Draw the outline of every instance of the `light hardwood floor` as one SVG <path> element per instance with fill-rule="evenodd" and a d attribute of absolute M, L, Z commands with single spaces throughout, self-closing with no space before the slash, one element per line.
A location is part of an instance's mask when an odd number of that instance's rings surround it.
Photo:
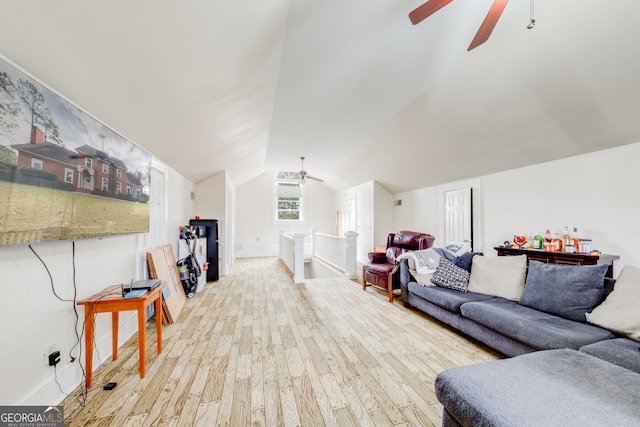
<path fill-rule="evenodd" d="M 163 354 L 156 355 L 154 322 L 148 322 L 147 373 L 144 379 L 139 378 L 136 335 L 120 348 L 118 361 L 106 361 L 94 374 L 94 386 L 89 390 L 83 407 L 79 405 L 81 390 L 77 390 L 63 402 L 68 426 L 384 426 L 423 426 L 440 425 L 442 408 L 434 394 L 433 384 L 436 374 L 444 369 L 498 359 L 502 356 L 413 310 L 403 308 L 400 298 L 390 305 L 387 294 L 368 288 L 365 293 L 358 282 L 338 277 L 308 280 L 305 285 L 294 285 L 287 271 L 276 258 L 246 258 L 236 260 L 229 275 L 206 285 L 203 291 L 188 300 L 178 322 L 163 328 Z M 104 391 L 101 386 L 110 380 L 119 383 L 113 391 Z"/>

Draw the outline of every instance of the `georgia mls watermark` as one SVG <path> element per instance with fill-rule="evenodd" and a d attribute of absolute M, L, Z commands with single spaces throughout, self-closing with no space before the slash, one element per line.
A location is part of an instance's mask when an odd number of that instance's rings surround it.
<path fill-rule="evenodd" d="M 64 406 L 0 406 L 0 427 L 64 427 Z"/>

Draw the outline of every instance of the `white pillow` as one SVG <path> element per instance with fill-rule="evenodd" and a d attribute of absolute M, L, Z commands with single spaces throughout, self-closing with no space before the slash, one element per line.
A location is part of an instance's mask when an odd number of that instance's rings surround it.
<path fill-rule="evenodd" d="M 526 254 L 516 256 L 473 256 L 470 278 L 467 291 L 500 297 L 511 300 L 518 301 L 524 290 L 527 260 Z"/>
<path fill-rule="evenodd" d="M 625 335 L 640 342 L 640 269 L 631 266 L 625 265 L 622 269 L 615 283 L 613 291 L 609 294 L 605 300 L 590 313 L 586 313 L 587 321 L 605 328 Z"/>

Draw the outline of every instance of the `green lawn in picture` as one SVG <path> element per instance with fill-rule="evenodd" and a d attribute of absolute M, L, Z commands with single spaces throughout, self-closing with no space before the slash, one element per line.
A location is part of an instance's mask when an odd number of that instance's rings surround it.
<path fill-rule="evenodd" d="M 140 203 L 46 188 L 0 181 L 0 244 L 28 243 L 49 240 L 61 240 L 108 236 L 147 232 L 149 224 L 149 204 Z"/>

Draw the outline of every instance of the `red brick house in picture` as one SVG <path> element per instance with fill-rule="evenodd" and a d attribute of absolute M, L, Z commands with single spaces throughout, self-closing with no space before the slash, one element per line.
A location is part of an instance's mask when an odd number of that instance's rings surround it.
<path fill-rule="evenodd" d="M 44 141 L 44 135 L 35 125 L 31 134 L 31 143 L 12 145 L 14 149 L 18 151 L 18 159 L 17 170 L 24 172 L 24 167 L 28 170 L 41 170 L 55 176 L 56 180 L 63 184 L 61 188 L 71 189 L 76 192 L 88 194 L 96 194 L 134 200 L 138 200 L 142 195 L 143 185 L 139 176 L 128 171 L 125 163 L 121 160 L 111 156 L 103 151 L 94 148 L 88 145 L 83 145 L 72 151 L 58 145 Z"/>

